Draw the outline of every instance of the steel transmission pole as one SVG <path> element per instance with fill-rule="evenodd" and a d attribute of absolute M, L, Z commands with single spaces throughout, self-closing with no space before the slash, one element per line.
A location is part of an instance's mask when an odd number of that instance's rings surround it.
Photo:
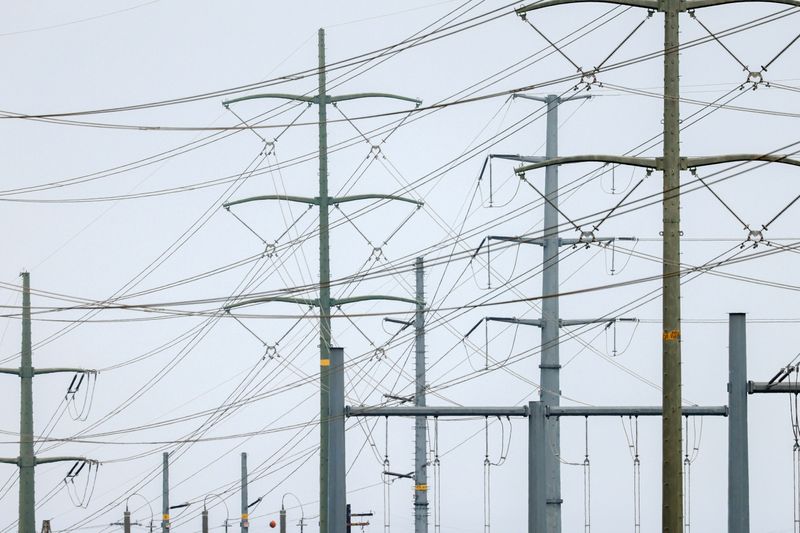
<path fill-rule="evenodd" d="M 318 87 L 319 101 L 318 105 L 319 179 L 319 260 L 320 264 L 319 299 L 320 323 L 320 384 L 321 388 L 320 401 L 320 480 L 320 533 L 328 533 L 329 429 L 326 422 L 329 415 L 329 385 L 331 330 L 330 305 L 329 207 L 327 135 L 327 105 L 325 39 L 324 29 L 318 29 Z"/>
<path fill-rule="evenodd" d="M 427 419 L 423 416 L 416 416 L 415 421 L 415 462 L 414 481 L 415 485 L 414 498 L 415 533 L 428 533 L 428 494 L 427 471 Z M 416 360 L 415 371 L 416 381 L 414 401 L 417 407 L 426 407 L 426 357 L 425 334 L 425 304 L 424 281 L 424 261 L 422 257 L 418 257 L 415 264 L 416 282 L 416 291 L 415 338 Z"/>
<path fill-rule="evenodd" d="M 22 274 L 23 280 L 23 308 L 22 339 L 20 375 L 21 381 L 20 411 L 19 482 L 19 495 L 20 533 L 34 532 L 36 527 L 35 517 L 34 452 L 33 427 L 33 399 L 32 380 L 33 376 L 30 301 L 30 277 L 28 272 Z"/>
<path fill-rule="evenodd" d="M 273 98 L 295 100 L 318 105 L 319 179 L 319 197 L 309 198 L 281 195 L 264 195 L 230 202 L 223 206 L 227 209 L 241 203 L 264 200 L 285 200 L 319 206 L 319 297 L 312 300 L 289 298 L 259 298 L 243 301 L 227 307 L 226 310 L 243 305 L 271 301 L 295 302 L 319 307 L 320 321 L 320 478 L 320 533 L 329 533 L 328 524 L 331 512 L 328 508 L 331 486 L 331 469 L 336 467 L 330 464 L 330 443 L 328 419 L 330 415 L 329 385 L 331 361 L 331 306 L 360 301 L 386 299 L 411 303 L 416 301 L 403 298 L 380 296 L 372 296 L 332 299 L 330 292 L 329 206 L 351 201 L 377 199 L 395 200 L 422 205 L 418 202 L 394 195 L 370 194 L 336 197 L 330 197 L 328 186 L 327 119 L 327 105 L 342 101 L 366 98 L 388 98 L 421 104 L 421 100 L 385 93 L 363 93 L 332 96 L 327 94 L 326 78 L 325 38 L 324 29 L 318 29 L 318 94 L 313 96 L 282 94 L 261 94 L 246 96 L 223 102 L 226 107 L 234 103 L 252 99 Z"/>
<path fill-rule="evenodd" d="M 559 339 L 560 316 L 559 307 L 559 259 L 558 166 L 548 166 L 545 172 L 545 188 L 543 250 L 541 356 L 540 365 L 541 401 L 546 406 L 559 406 L 560 396 L 560 370 Z M 559 418 L 553 417 L 546 420 L 547 452 L 545 456 L 545 480 L 547 499 L 546 519 L 550 531 L 561 531 L 560 438 L 560 425 Z M 558 156 L 558 107 L 561 99 L 555 95 L 548 95 L 545 100 L 547 107 L 546 158 L 550 159 Z"/>
<path fill-rule="evenodd" d="M 83 457 L 57 457 L 43 458 L 34 456 L 33 397 L 33 377 L 37 375 L 70 372 L 86 374 L 96 371 L 79 368 L 34 368 L 32 358 L 30 275 L 25 271 L 21 275 L 23 281 L 22 288 L 22 334 L 20 368 L 0 368 L 0 374 L 9 374 L 18 376 L 21 382 L 20 393 L 20 429 L 19 456 L 15 458 L 0 458 L 0 463 L 17 465 L 19 470 L 19 506 L 18 529 L 20 533 L 36 533 L 35 504 L 35 465 L 40 464 L 68 461 L 95 463 Z"/>
<path fill-rule="evenodd" d="M 748 445 L 747 380 L 746 315 L 742 313 L 730 313 L 729 318 L 729 375 L 728 388 L 729 400 L 728 447 L 728 533 L 749 533 L 749 494 Z"/>

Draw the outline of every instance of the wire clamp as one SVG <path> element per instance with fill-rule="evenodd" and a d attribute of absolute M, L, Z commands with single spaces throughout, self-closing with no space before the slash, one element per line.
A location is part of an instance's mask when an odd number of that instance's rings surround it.
<path fill-rule="evenodd" d="M 275 358 L 280 356 L 277 351 L 277 344 L 273 345 L 266 345 L 265 350 L 264 357 L 263 355 L 262 360 L 270 359 L 271 360 Z"/>
<path fill-rule="evenodd" d="M 268 243 L 265 247 L 263 254 L 264 257 L 268 257 L 269 258 L 273 257 L 278 254 L 277 253 L 277 243 Z"/>
<path fill-rule="evenodd" d="M 382 259 L 383 257 L 383 252 L 382 247 L 373 247 L 373 249 L 370 256 L 370 260 L 378 261 Z"/>
<path fill-rule="evenodd" d="M 370 155 L 374 158 L 376 158 L 381 154 L 382 150 L 380 145 L 371 145 L 370 151 Z"/>
<path fill-rule="evenodd" d="M 377 361 L 378 361 L 382 360 L 385 356 L 386 353 L 384 348 L 382 347 L 378 347 L 374 350 L 372 358 L 373 358 Z"/>
<path fill-rule="evenodd" d="M 748 69 L 744 69 L 747 73 L 747 79 L 739 88 L 739 90 L 743 90 L 747 89 L 756 90 L 760 86 L 770 87 L 770 84 L 764 78 L 763 74 L 765 71 L 762 66 L 762 69 L 757 71 L 751 71 Z"/>

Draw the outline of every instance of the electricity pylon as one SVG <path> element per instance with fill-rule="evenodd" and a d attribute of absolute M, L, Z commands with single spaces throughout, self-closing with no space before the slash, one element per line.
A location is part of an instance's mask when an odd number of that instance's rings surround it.
<path fill-rule="evenodd" d="M 517 14 L 524 18 L 531 12 L 547 7 L 596 1 L 643 8 L 653 12 L 665 13 L 664 40 L 663 156 L 655 158 L 594 155 L 555 158 L 522 166 L 516 170 L 520 174 L 540 168 L 570 163 L 597 162 L 638 166 L 663 172 L 662 327 L 662 410 L 662 528 L 665 533 L 680 533 L 683 529 L 683 494 L 681 404 L 681 364 L 680 241 L 680 171 L 708 165 L 744 161 L 761 161 L 787 163 L 800 166 L 800 161 L 790 160 L 785 155 L 771 154 L 766 155 L 743 154 L 703 157 L 682 157 L 680 151 L 680 77 L 679 62 L 680 40 L 679 14 L 702 8 L 743 2 L 747 0 L 545 0 L 516 8 Z M 762 0 L 799 7 L 800 0 Z"/>
<path fill-rule="evenodd" d="M 362 93 L 333 96 L 327 94 L 324 29 L 318 31 L 318 94 L 314 96 L 275 93 L 250 95 L 222 102 L 226 106 L 248 100 L 270 98 L 286 99 L 318 105 L 319 169 L 319 195 L 313 198 L 283 195 L 264 195 L 233 201 L 223 205 L 227 209 L 235 205 L 256 201 L 273 200 L 293 201 L 319 207 L 319 263 L 320 267 L 319 298 L 310 299 L 281 297 L 245 299 L 228 306 L 226 310 L 242 306 L 265 302 L 289 302 L 318 307 L 320 316 L 320 505 L 320 533 L 329 533 L 329 522 L 335 524 L 330 533 L 342 533 L 345 526 L 345 505 L 330 505 L 330 499 L 344 499 L 343 487 L 331 487 L 331 477 L 331 470 L 338 466 L 329 464 L 329 430 L 327 422 L 330 415 L 329 396 L 329 376 L 331 368 L 331 307 L 368 300 L 392 300 L 416 305 L 416 300 L 392 296 L 372 295 L 333 299 L 330 293 L 330 275 L 329 206 L 353 201 L 370 200 L 391 200 L 411 203 L 421 207 L 421 202 L 400 196 L 377 194 L 366 194 L 334 197 L 329 195 L 328 186 L 327 105 L 345 101 L 366 98 L 386 98 L 410 102 L 418 106 L 422 102 L 417 99 L 385 93 Z"/>
<path fill-rule="evenodd" d="M 34 452 L 33 404 L 33 376 L 56 373 L 96 373 L 95 371 L 78 368 L 33 368 L 32 361 L 30 282 L 30 274 L 24 271 L 21 275 L 23 282 L 22 323 L 22 340 L 20 368 L 0 368 L 0 373 L 15 375 L 21 379 L 20 396 L 20 431 L 19 456 L 15 458 L 0 458 L 0 463 L 15 464 L 19 469 L 19 508 L 18 529 L 19 533 L 36 533 L 35 507 L 35 479 L 34 470 L 36 465 L 58 462 L 72 461 L 87 463 L 97 463 L 80 456 L 43 457 L 35 457 Z"/>

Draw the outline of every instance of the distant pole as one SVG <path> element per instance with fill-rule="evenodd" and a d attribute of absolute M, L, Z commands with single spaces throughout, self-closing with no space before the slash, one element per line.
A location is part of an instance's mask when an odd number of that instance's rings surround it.
<path fill-rule="evenodd" d="M 36 533 L 34 469 L 35 465 L 33 433 L 33 401 L 32 380 L 33 376 L 32 355 L 31 326 L 30 276 L 27 271 L 21 274 L 23 281 L 23 294 L 21 363 L 20 370 L 21 386 L 20 391 L 20 426 L 19 471 L 20 478 L 19 495 L 19 533 Z"/>
<path fill-rule="evenodd" d="M 208 511 L 205 507 L 201 513 L 202 519 L 202 533 L 209 533 L 209 520 Z"/>
<path fill-rule="evenodd" d="M 330 351 L 331 362 L 329 375 L 330 409 L 329 416 L 327 420 L 329 441 L 329 466 L 328 479 L 330 483 L 328 487 L 328 508 L 330 520 L 328 524 L 328 533 L 345 533 L 347 521 L 346 516 L 346 472 L 345 429 L 344 374 L 344 349 L 332 347 Z"/>
<path fill-rule="evenodd" d="M 415 488 L 414 495 L 415 533 L 428 533 L 428 494 L 427 471 L 427 419 L 423 416 L 416 416 L 415 421 Z M 424 281 L 424 261 L 422 257 L 418 257 L 415 264 L 416 280 L 416 296 L 415 333 L 416 363 L 415 372 L 416 378 L 415 397 L 415 405 L 423 408 L 426 404 L 426 363 L 425 340 L 425 304 Z"/>
<path fill-rule="evenodd" d="M 129 510 L 126 508 L 125 512 L 124 510 L 123 527 L 124 533 L 131 533 L 131 516 Z"/>
<path fill-rule="evenodd" d="M 287 533 L 287 517 L 285 508 L 282 505 L 279 515 L 279 533 Z"/>
<path fill-rule="evenodd" d="M 248 489 L 247 466 L 247 456 L 246 452 L 241 452 L 241 520 L 240 524 L 241 528 L 241 533 L 247 533 L 249 526 L 248 501 Z"/>
<path fill-rule="evenodd" d="M 746 333 L 746 315 L 742 313 L 730 313 L 729 318 L 729 381 L 728 385 L 729 399 L 728 444 L 729 448 L 728 459 L 728 533 L 749 533 L 749 491 L 748 446 Z"/>
<path fill-rule="evenodd" d="M 170 526 L 169 481 L 169 453 L 164 451 L 163 455 L 162 478 L 162 533 L 169 533 Z"/>

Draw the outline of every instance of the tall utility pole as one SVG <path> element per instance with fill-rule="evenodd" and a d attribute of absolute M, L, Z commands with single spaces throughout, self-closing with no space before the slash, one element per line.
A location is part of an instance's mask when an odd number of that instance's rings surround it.
<path fill-rule="evenodd" d="M 33 368 L 32 355 L 30 277 L 29 272 L 23 272 L 21 276 L 23 280 L 22 331 L 21 359 L 19 368 L 0 368 L 0 373 L 18 376 L 21 380 L 20 395 L 20 433 L 19 454 L 18 458 L 0 458 L 0 463 L 15 464 L 19 469 L 19 510 L 18 529 L 19 533 L 36 533 L 35 506 L 35 482 L 34 470 L 36 465 L 56 462 L 73 461 L 94 463 L 86 458 L 73 456 L 44 458 L 34 456 L 33 391 L 33 377 L 37 375 L 57 373 L 95 373 L 95 371 L 78 368 Z"/>
<path fill-rule="evenodd" d="M 324 29 L 319 29 L 318 34 L 318 94 L 313 96 L 284 94 L 280 93 L 251 95 L 223 102 L 224 107 L 247 100 L 267 98 L 289 99 L 318 105 L 319 175 L 319 196 L 314 198 L 280 195 L 265 195 L 234 201 L 223 205 L 227 209 L 237 204 L 265 200 L 284 200 L 319 206 L 319 297 L 314 299 L 282 298 L 258 298 L 242 301 L 228 307 L 227 310 L 239 306 L 271 301 L 289 302 L 318 306 L 320 318 L 320 451 L 320 533 L 328 533 L 329 514 L 328 503 L 330 489 L 329 438 L 327 420 L 329 416 L 329 378 L 331 363 L 331 306 L 367 300 L 390 300 L 417 303 L 409 299 L 376 295 L 337 299 L 331 298 L 330 279 L 329 206 L 346 202 L 362 200 L 396 200 L 422 205 L 413 200 L 397 196 L 377 194 L 368 194 L 338 197 L 331 197 L 328 190 L 327 133 L 327 105 L 344 101 L 366 98 L 387 98 L 420 104 L 421 100 L 385 93 L 363 93 L 332 96 L 327 94 L 326 79 L 325 40 Z M 329 533 L 337 533 L 337 529 Z"/>
<path fill-rule="evenodd" d="M 423 416 L 416 416 L 415 421 L 415 446 L 414 501 L 415 533 L 428 533 L 428 494 L 427 471 L 427 419 Z M 415 339 L 415 352 L 416 357 L 415 374 L 416 380 L 414 402 L 417 407 L 426 407 L 426 357 L 425 334 L 425 303 L 424 280 L 424 261 L 422 257 L 417 257 L 415 262 L 416 288 Z"/>
<path fill-rule="evenodd" d="M 663 171 L 662 324 L 662 527 L 664 532 L 679 533 L 683 527 L 683 493 L 681 405 L 681 387 L 680 274 L 680 171 L 703 166 L 738 161 L 769 161 L 793 164 L 800 166 L 800 162 L 790 160 L 784 155 L 741 154 L 709 157 L 682 157 L 680 151 L 679 14 L 702 8 L 740 2 L 743 0 L 601 0 L 609 3 L 646 8 L 650 11 L 664 13 L 664 39 L 663 158 L 604 156 L 597 155 L 554 158 L 544 162 L 525 165 L 517 169 L 518 173 L 565 163 L 594 162 L 625 164 Z M 547 7 L 600 0 L 545 0 L 518 8 L 515 12 L 524 17 L 536 10 Z M 772 0 L 776 3 L 800 6 L 800 0 Z"/>
<path fill-rule="evenodd" d="M 241 533 L 247 533 L 249 526 L 248 481 L 247 458 L 246 452 L 242 452 L 241 455 L 241 524 L 240 522 L 241 529 Z"/>

